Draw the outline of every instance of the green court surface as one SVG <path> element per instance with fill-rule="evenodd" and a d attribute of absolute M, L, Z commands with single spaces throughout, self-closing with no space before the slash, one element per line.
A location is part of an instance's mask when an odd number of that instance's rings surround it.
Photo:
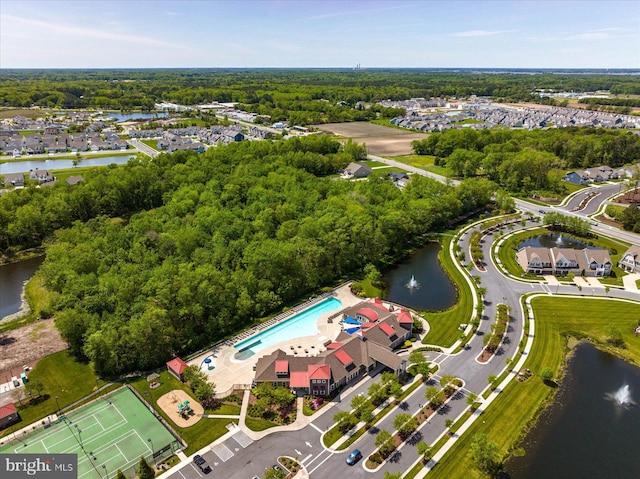
<path fill-rule="evenodd" d="M 103 479 L 114 478 L 119 468 L 130 477 L 141 456 L 145 457 L 150 464 L 153 462 L 152 453 L 158 456 L 159 451 L 164 450 L 170 453 L 176 440 L 172 434 L 158 421 L 145 405 L 128 388 L 122 388 L 87 405 L 79 408 L 61 417 L 57 422 L 46 428 L 40 427 L 35 431 L 25 435 L 19 434 L 15 440 L 0 448 L 0 453 L 74 453 L 78 455 L 78 479 Z"/>

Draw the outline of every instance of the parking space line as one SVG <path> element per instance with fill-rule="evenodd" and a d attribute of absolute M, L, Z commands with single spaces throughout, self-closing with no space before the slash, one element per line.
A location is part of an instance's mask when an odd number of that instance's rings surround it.
<path fill-rule="evenodd" d="M 199 477 L 203 477 L 202 475 L 194 465 L 195 464 L 191 463 L 190 464 L 193 469 L 198 475 Z"/>

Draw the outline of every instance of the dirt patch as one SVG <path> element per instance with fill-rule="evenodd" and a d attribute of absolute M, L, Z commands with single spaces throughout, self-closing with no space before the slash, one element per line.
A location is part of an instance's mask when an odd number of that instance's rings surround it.
<path fill-rule="evenodd" d="M 202 417 L 204 410 L 202 406 L 191 397 L 184 390 L 173 390 L 160 397 L 157 401 L 158 406 L 162 409 L 177 426 L 184 428 L 191 426 L 198 422 Z M 178 405 L 185 401 L 189 401 L 189 405 L 192 410 L 192 413 L 186 415 L 186 418 L 182 416 L 178 413 Z"/>
<path fill-rule="evenodd" d="M 367 151 L 371 154 L 381 156 L 395 156 L 412 154 L 411 142 L 415 140 L 421 140 L 427 137 L 427 134 L 417 133 L 408 130 L 404 130 L 363 122 L 349 122 L 347 123 L 333 123 L 321 125 L 313 125 L 315 128 L 348 138 L 354 139 L 358 143 L 366 143 Z"/>
<path fill-rule="evenodd" d="M 391 156 L 408 155 L 414 153 L 410 143 L 415 140 L 421 140 L 427 137 L 429 135 L 413 133 L 406 135 L 390 137 L 383 137 L 356 139 L 357 143 L 366 143 L 367 151 L 371 154 L 379 156 Z"/>
<path fill-rule="evenodd" d="M 23 365 L 34 366 L 39 359 L 56 352 L 66 349 L 67 345 L 54 325 L 54 319 L 47 319 L 4 333 L 0 335 L 0 378 L 4 379 L 11 374 L 15 375 L 22 370 Z"/>
<path fill-rule="evenodd" d="M 316 125 L 311 125 L 315 128 L 348 138 L 374 137 L 387 136 L 400 136 L 410 134 L 410 130 L 402 130 L 397 128 L 387 127 L 365 122 L 345 122 L 343 123 L 332 123 Z"/>

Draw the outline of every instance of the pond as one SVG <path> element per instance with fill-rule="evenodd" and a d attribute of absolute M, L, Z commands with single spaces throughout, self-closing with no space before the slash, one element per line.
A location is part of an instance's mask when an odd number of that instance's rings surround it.
<path fill-rule="evenodd" d="M 535 236 L 527 239 L 518 245 L 518 249 L 528 246 L 537 247 L 552 248 L 556 247 L 558 248 L 581 249 L 587 248 L 590 249 L 594 249 L 598 247 L 589 245 L 574 238 L 573 237 L 561 234 L 550 234 L 552 233 Z"/>
<path fill-rule="evenodd" d="M 398 264 L 384 274 L 383 279 L 385 286 L 385 299 L 412 308 L 423 310 L 443 310 L 451 307 L 456 303 L 457 291 L 441 267 L 437 257 L 441 247 L 439 243 L 428 243 L 413 254 L 406 260 Z"/>
<path fill-rule="evenodd" d="M 73 168 L 73 159 L 52 159 L 32 160 L 28 160 L 4 163 L 0 164 L 0 174 L 17 173 L 26 173 L 32 170 L 55 170 Z M 105 166 L 112 164 L 126 164 L 131 159 L 136 157 L 132 155 L 121 155 L 119 156 L 104 156 L 84 159 L 77 163 L 77 167 Z"/>
<path fill-rule="evenodd" d="M 589 343 L 581 343 L 574 351 L 573 357 L 569 360 L 566 375 L 552 405 L 544 411 L 536 425 L 526 437 L 523 445 L 526 455 L 512 459 L 506 464 L 507 478 L 518 479 L 614 478 L 619 479 L 638 478 L 640 469 L 640 407 L 630 402 L 640 402 L 640 369 L 596 348 Z"/>
<path fill-rule="evenodd" d="M 106 112 L 103 117 L 114 119 L 118 123 L 126 121 L 135 120 L 144 120 L 158 118 L 166 118 L 169 114 L 165 112 L 142 112 L 126 113 L 126 114 L 114 112 Z"/>
<path fill-rule="evenodd" d="M 19 311 L 21 304 L 21 298 L 24 282 L 31 278 L 44 260 L 44 256 L 40 256 L 22 260 L 18 262 L 0 265 L 0 319 Z"/>

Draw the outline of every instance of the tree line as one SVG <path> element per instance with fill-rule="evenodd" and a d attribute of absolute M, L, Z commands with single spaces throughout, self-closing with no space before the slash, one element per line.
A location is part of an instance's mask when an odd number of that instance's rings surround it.
<path fill-rule="evenodd" d="M 8 107 L 87 108 L 126 110 L 136 109 L 151 110 L 156 102 L 164 101 L 190 105 L 215 101 L 240 103 L 246 109 L 298 124 L 310 122 L 368 120 L 375 111 L 360 110 L 356 106 L 358 102 L 374 103 L 384 99 L 401 100 L 411 98 L 489 96 L 502 101 L 544 101 L 532 92 L 537 89 L 585 91 L 604 90 L 633 91 L 639 80 L 638 75 L 566 74 L 541 74 L 521 75 L 472 72 L 440 72 L 405 69 L 354 71 L 337 69 L 317 70 L 269 69 L 252 70 L 236 69 L 212 69 L 132 70 L 4 70 L 0 83 L 0 104 Z M 390 112 L 382 111 L 382 116 L 395 116 Z"/>
<path fill-rule="evenodd" d="M 433 155 L 435 164 L 445 166 L 456 176 L 466 178 L 485 175 L 512 193 L 526 193 L 536 190 L 550 190 L 562 192 L 564 188 L 560 183 L 560 176 L 549 175 L 553 169 L 576 169 L 605 165 L 615 168 L 636 162 L 640 156 L 640 137 L 632 132 L 591 128 L 571 128 L 540 130 L 510 130 L 506 129 L 492 130 L 454 129 L 431 134 L 426 139 L 412 142 L 413 151 L 419 155 Z"/>
<path fill-rule="evenodd" d="M 157 156 L 153 162 L 94 172 L 76 191 L 63 185 L 11 193 L 1 198 L 10 233 L 19 232 L 13 212 L 31 211 L 43 224 L 38 236 L 18 235 L 5 240 L 5 246 L 15 239 L 32 245 L 54 228 L 47 219 L 60 208 L 68 213 L 64 222 L 52 215 L 58 228 L 47 246 L 47 258 L 37 274 L 51 294 L 50 309 L 73 354 L 91 360 L 98 374 L 109 376 L 133 370 L 153 368 L 175 354 L 185 354 L 230 335 L 327 285 L 361 272 L 367 264 L 382 265 L 393 261 L 405 252 L 409 242 L 441 227 L 453 218 L 489 204 L 495 185 L 484 179 L 466 181 L 456 188 L 417 176 L 403 192 L 383 178 L 371 178 L 365 182 L 338 181 L 325 175 L 335 172 L 361 153 L 352 145 L 343 145 L 323 135 L 275 142 L 247 142 L 211 149 L 200 155 L 188 152 Z"/>

